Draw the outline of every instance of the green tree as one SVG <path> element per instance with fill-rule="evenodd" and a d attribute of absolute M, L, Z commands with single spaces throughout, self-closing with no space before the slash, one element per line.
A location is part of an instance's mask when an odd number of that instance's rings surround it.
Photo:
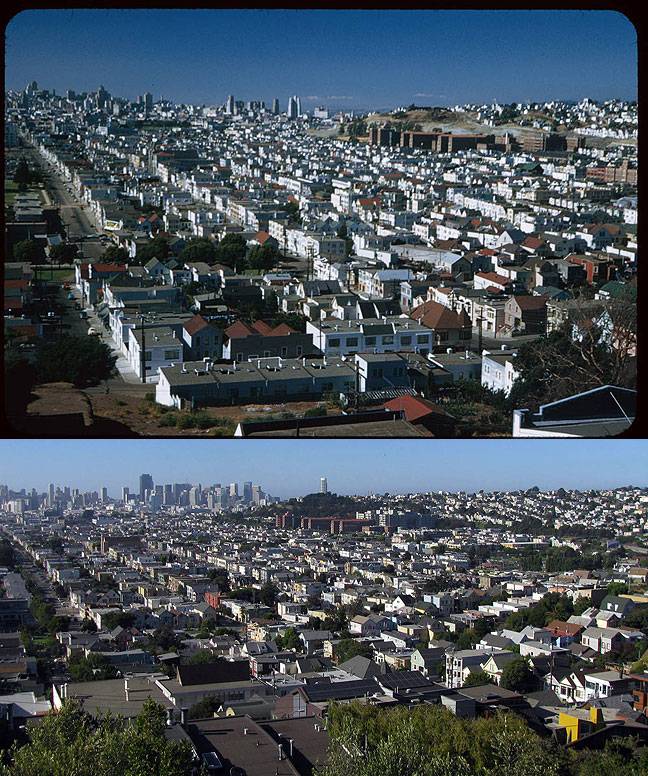
<path fill-rule="evenodd" d="M 271 607 L 275 607 L 278 592 L 278 588 L 272 583 L 266 583 L 261 588 L 259 595 L 259 600 L 266 606 Z"/>
<path fill-rule="evenodd" d="M 79 387 L 97 384 L 113 375 L 116 359 L 108 346 L 95 337 L 88 336 L 84 337 L 67 335 L 52 342 L 42 343 L 36 353 L 36 369 L 39 382 L 70 382 Z"/>
<path fill-rule="evenodd" d="M 358 641 L 352 638 L 344 638 L 335 646 L 335 652 L 338 663 L 342 663 L 358 655 L 371 658 L 373 654 L 373 649 L 369 644 Z"/>
<path fill-rule="evenodd" d="M 125 248 L 113 245 L 110 245 L 104 252 L 102 256 L 102 261 L 108 263 L 116 263 L 118 264 L 128 262 L 129 256 Z"/>
<path fill-rule="evenodd" d="M 472 671 L 468 676 L 464 682 L 463 687 L 469 687 L 480 686 L 486 684 L 492 684 L 492 679 L 485 671 L 481 670 Z"/>
<path fill-rule="evenodd" d="M 117 669 L 109 662 L 108 658 L 103 655 L 95 653 L 90 653 L 87 657 L 81 656 L 77 656 L 70 659 L 69 664 L 69 672 L 74 681 L 83 682 L 117 678 Z"/>
<path fill-rule="evenodd" d="M 150 700 L 145 701 L 142 710 L 130 725 L 124 718 L 106 715 L 96 719 L 82 709 L 81 704 L 75 700 L 67 700 L 59 713 L 47 715 L 40 725 L 29 728 L 29 743 L 21 747 L 14 745 L 10 752 L 10 764 L 0 766 L 1 776 L 87 776 L 91 773 L 95 776 L 189 776 L 192 772 L 192 750 L 186 742 L 170 741 L 165 736 L 165 712 L 163 707 Z"/>
<path fill-rule="evenodd" d="M 41 259 L 43 255 L 42 250 L 34 240 L 28 240 L 17 241 L 13 246 L 13 258 L 16 262 L 33 263 L 38 263 Z"/>
<path fill-rule="evenodd" d="M 277 248 L 271 245 L 265 245 L 261 246 L 254 246 L 250 251 L 247 257 L 248 264 L 252 269 L 264 271 L 269 271 L 279 263 L 281 256 Z"/>
<path fill-rule="evenodd" d="M 148 243 L 138 246 L 136 255 L 137 263 L 144 264 L 153 258 L 163 261 L 169 256 L 169 243 L 167 239 L 158 235 Z"/>
<path fill-rule="evenodd" d="M 298 202 L 293 201 L 289 201 L 285 206 L 285 210 L 288 216 L 289 222 L 293 225 L 297 225 L 301 223 L 300 211 Z"/>
<path fill-rule="evenodd" d="M 31 183 L 32 177 L 29 167 L 25 158 L 21 157 L 16 168 L 13 179 L 16 184 L 24 187 Z"/>
<path fill-rule="evenodd" d="M 57 262 L 58 264 L 65 263 L 69 264 L 74 262 L 78 254 L 78 246 L 71 243 L 61 243 L 51 247 L 49 255 L 50 262 Z"/>
<path fill-rule="evenodd" d="M 216 257 L 216 247 L 213 241 L 208 238 L 195 238 L 188 241 L 185 245 L 180 254 L 180 260 L 184 262 L 195 262 L 197 261 L 211 263 Z"/>
<path fill-rule="evenodd" d="M 188 717 L 190 720 L 210 718 L 220 709 L 223 704 L 221 700 L 214 696 L 207 696 L 189 708 L 188 713 Z"/>
<path fill-rule="evenodd" d="M 503 713 L 474 720 L 459 719 L 441 706 L 419 706 L 411 709 L 400 707 L 388 710 L 357 703 L 345 705 L 331 704 L 328 715 L 330 742 L 328 762 L 318 776 L 396 776 L 499 776 L 502 772 L 515 776 L 558 776 L 565 768 L 565 757 L 555 745 L 545 742 L 529 729 L 523 720 L 511 714 Z"/>
<path fill-rule="evenodd" d="M 618 596 L 622 594 L 627 594 L 629 591 L 627 583 L 613 582 L 607 585 L 607 591 L 608 595 Z"/>
<path fill-rule="evenodd" d="M 283 635 L 278 635 L 275 640 L 278 649 L 283 650 L 294 650 L 298 652 L 303 651 L 303 644 L 299 637 L 299 635 L 295 629 L 290 627 L 284 631 Z"/>
<path fill-rule="evenodd" d="M 237 233 L 229 233 L 224 236 L 217 246 L 215 254 L 215 258 L 221 263 L 234 268 L 237 271 L 241 271 L 246 267 L 247 242 L 241 234 Z"/>
<path fill-rule="evenodd" d="M 4 538 L 0 540 L 0 566 L 13 569 L 15 565 L 15 554 L 13 546 L 9 540 Z"/>
<path fill-rule="evenodd" d="M 212 652 L 208 649 L 201 649 L 189 658 L 188 663 L 192 665 L 209 664 L 214 663 L 219 661 Z"/>
<path fill-rule="evenodd" d="M 537 681 L 535 676 L 529 667 L 527 662 L 524 658 L 520 657 L 509 662 L 502 671 L 500 686 L 506 689 L 522 693 L 529 692 L 536 689 Z"/>
<path fill-rule="evenodd" d="M 229 576 L 227 571 L 223 569 L 213 569 L 208 574 L 209 577 L 214 583 L 220 592 L 227 592 L 231 589 L 230 587 Z"/>
<path fill-rule="evenodd" d="M 129 628 L 133 626 L 135 622 L 135 616 L 134 612 L 121 611 L 117 612 L 110 612 L 104 617 L 102 617 L 102 623 L 109 631 L 119 626 L 123 628 Z"/>

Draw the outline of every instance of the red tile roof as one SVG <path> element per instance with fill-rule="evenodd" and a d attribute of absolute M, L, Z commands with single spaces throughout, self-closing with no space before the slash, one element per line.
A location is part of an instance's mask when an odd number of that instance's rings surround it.
<path fill-rule="evenodd" d="M 188 334 L 192 336 L 206 327 L 210 324 L 200 315 L 196 315 L 185 322 L 183 328 L 186 330 Z"/>
<path fill-rule="evenodd" d="M 274 328 L 270 326 L 265 322 L 261 320 L 257 320 L 250 326 L 241 321 L 236 321 L 224 331 L 228 338 L 240 338 L 253 335 L 272 336 L 285 336 L 297 332 L 286 324 L 281 324 Z"/>
<path fill-rule="evenodd" d="M 127 269 L 126 264 L 108 263 L 96 263 L 92 265 L 92 274 L 101 273 L 114 273 L 123 272 Z"/>
<path fill-rule="evenodd" d="M 422 323 L 432 329 L 453 329 L 458 330 L 470 327 L 471 323 L 469 318 L 463 309 L 461 315 L 437 302 L 430 300 L 412 309 L 410 313 L 411 318 Z"/>
<path fill-rule="evenodd" d="M 448 415 L 445 411 L 437 405 L 427 400 L 411 396 L 400 396 L 385 403 L 384 407 L 390 410 L 399 411 L 404 411 L 406 420 L 411 423 L 434 414 Z"/>
<path fill-rule="evenodd" d="M 489 281 L 492 283 L 496 283 L 502 285 L 509 285 L 511 282 L 511 280 L 505 276 L 499 275 L 493 272 L 489 272 L 485 273 L 479 272 L 475 276 Z"/>

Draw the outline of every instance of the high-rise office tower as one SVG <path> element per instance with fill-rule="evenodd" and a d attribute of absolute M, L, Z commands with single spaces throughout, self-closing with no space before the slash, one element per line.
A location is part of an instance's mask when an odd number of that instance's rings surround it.
<path fill-rule="evenodd" d="M 202 502 L 202 496 L 200 486 L 195 486 L 190 489 L 189 494 L 189 506 L 199 506 Z"/>
<path fill-rule="evenodd" d="M 55 487 L 53 483 L 50 483 L 48 489 L 48 505 L 51 506 L 54 504 L 55 498 Z"/>
<path fill-rule="evenodd" d="M 103 503 L 107 503 L 108 499 L 108 492 L 107 487 L 102 487 L 101 490 L 101 502 Z"/>
<path fill-rule="evenodd" d="M 253 485 L 252 490 L 252 501 L 255 505 L 259 505 L 264 496 L 261 486 L 257 485 Z"/>
<path fill-rule="evenodd" d="M 230 498 L 238 498 L 238 483 L 234 482 L 229 485 L 229 494 Z"/>
<path fill-rule="evenodd" d="M 129 487 L 125 486 L 123 487 L 122 488 L 122 501 L 127 504 L 129 497 Z"/>
<path fill-rule="evenodd" d="M 164 494 L 163 501 L 164 505 L 171 505 L 175 503 L 173 484 L 164 484 Z"/>
<path fill-rule="evenodd" d="M 252 482 L 243 482 L 243 499 L 246 503 L 250 503 L 252 500 Z"/>
<path fill-rule="evenodd" d="M 320 480 L 320 493 L 322 494 L 326 494 L 328 493 L 328 489 L 327 478 L 325 477 L 321 477 Z"/>
<path fill-rule="evenodd" d="M 230 95 L 227 99 L 225 108 L 225 112 L 230 115 L 233 115 L 235 110 L 235 105 L 234 96 Z"/>
<path fill-rule="evenodd" d="M 273 100 L 272 107 L 272 112 L 274 115 L 278 115 L 280 111 L 279 102 L 278 98 L 274 98 Z"/>
<path fill-rule="evenodd" d="M 298 114 L 297 109 L 297 99 L 295 96 L 291 96 L 288 101 L 287 115 L 289 119 L 293 119 L 297 118 Z"/>
<path fill-rule="evenodd" d="M 152 94 L 147 92 L 143 96 L 143 101 L 144 107 L 147 112 L 151 111 L 153 106 L 153 98 Z"/>
<path fill-rule="evenodd" d="M 302 115 L 301 105 L 301 101 L 299 97 L 295 96 L 296 109 L 298 117 Z"/>
<path fill-rule="evenodd" d="M 152 476 L 149 474 L 141 474 L 139 480 L 139 490 L 140 500 L 143 501 L 145 500 L 146 491 L 153 491 L 154 483 Z"/>

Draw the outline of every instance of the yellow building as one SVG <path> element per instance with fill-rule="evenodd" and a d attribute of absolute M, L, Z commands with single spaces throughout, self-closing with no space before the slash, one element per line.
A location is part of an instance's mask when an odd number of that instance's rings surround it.
<path fill-rule="evenodd" d="M 566 733 L 566 743 L 572 743 L 604 727 L 602 709 L 597 707 L 590 707 L 590 710 L 582 709 L 574 710 L 570 712 L 560 712 L 558 724 L 560 728 L 564 728 Z"/>

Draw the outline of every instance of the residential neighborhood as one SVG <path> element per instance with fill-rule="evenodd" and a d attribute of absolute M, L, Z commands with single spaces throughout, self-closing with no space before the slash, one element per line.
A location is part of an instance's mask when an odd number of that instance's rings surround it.
<path fill-rule="evenodd" d="M 559 747 L 582 750 L 635 736 L 642 745 L 648 740 L 646 691 L 648 687 L 648 489 L 635 487 L 595 490 L 440 491 L 341 497 L 328 491 L 328 478 L 322 476 L 319 490 L 299 498 L 279 499 L 251 481 L 216 484 L 164 483 L 142 473 L 138 487 L 124 486 L 119 495 L 51 483 L 46 492 L 0 485 L 1 557 L 0 638 L 3 645 L 3 704 L 14 727 L 61 710 L 66 702 L 82 698 L 84 711 L 96 716 L 109 711 L 134 720 L 149 698 L 162 706 L 172 729 L 183 729 L 198 752 L 212 730 L 215 752 L 240 768 L 252 754 L 237 725 L 266 737 L 288 725 L 296 731 L 285 759 L 299 774 L 326 764 L 327 726 L 339 705 L 365 704 L 376 710 L 442 708 L 460 720 L 488 719 L 506 710 Z M 316 725 L 321 731 L 317 756 L 299 755 Z"/>
<path fill-rule="evenodd" d="M 483 133 L 408 130 L 407 116 L 436 116 L 440 109 L 400 108 L 387 113 L 302 111 L 299 99 L 283 112 L 281 102 L 227 100 L 219 106 L 180 105 L 148 95 L 135 102 L 109 93 L 103 86 L 92 92 L 58 94 L 33 82 L 21 91 L 9 90 L 6 101 L 7 179 L 27 177 L 7 210 L 5 288 L 6 361 L 36 363 L 36 403 L 11 414 L 14 427 L 29 435 L 48 411 L 54 427 L 65 429 L 46 407 L 72 405 L 65 388 L 47 389 L 48 382 L 73 383 L 77 403 L 89 402 L 94 420 L 79 425 L 87 435 L 112 427 L 126 435 L 218 433 L 231 436 L 253 418 L 255 434 L 279 431 L 267 423 L 344 415 L 348 435 L 382 435 L 391 400 L 413 397 L 431 413 L 448 415 L 445 431 L 425 429 L 427 436 L 608 436 L 627 430 L 636 415 L 637 105 L 620 100 L 519 104 L 510 130 L 499 132 L 496 117 L 510 106 L 468 104 L 442 110 L 447 122 L 481 122 Z M 43 344 L 80 351 L 78 338 L 88 335 L 105 362 L 102 375 L 91 379 L 38 365 Z M 559 428 L 530 420 L 545 405 L 570 399 L 572 411 Z M 621 409 L 580 408 L 588 391 L 627 397 Z M 423 434 L 401 412 L 400 432 L 404 437 Z M 561 361 L 563 341 L 578 365 L 575 371 Z M 351 422 L 358 412 L 373 413 L 374 423 Z M 21 388 L 10 369 L 7 394 Z"/>

